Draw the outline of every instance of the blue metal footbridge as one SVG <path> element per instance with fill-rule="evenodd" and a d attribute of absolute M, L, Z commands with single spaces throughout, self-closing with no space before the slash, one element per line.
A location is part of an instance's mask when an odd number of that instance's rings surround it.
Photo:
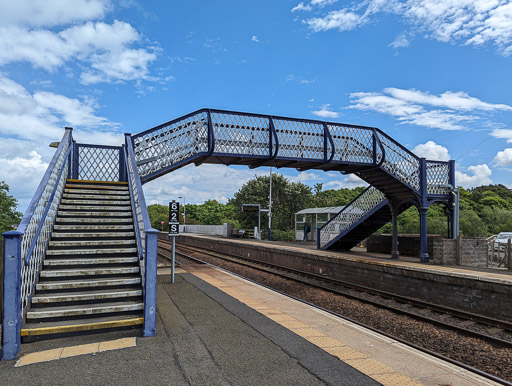
<path fill-rule="evenodd" d="M 452 237 L 456 235 L 457 226 L 452 192 L 455 185 L 454 162 L 431 161 L 418 157 L 377 128 L 311 120 L 210 109 L 202 109 L 134 135 L 125 134 L 125 144 L 119 147 L 75 143 L 71 128 L 67 128 L 55 154 L 17 230 L 4 233 L 4 287 L 2 360 L 15 359 L 19 353 L 22 337 L 44 336 L 55 333 L 75 333 L 141 325 L 145 336 L 154 335 L 156 330 L 156 281 L 157 231 L 151 227 L 142 188 L 143 184 L 191 163 L 198 166 L 204 163 L 231 165 L 286 167 L 302 171 L 312 169 L 356 174 L 370 186 L 318 231 L 318 249 L 348 250 L 390 221 L 394 224 L 392 258 L 398 258 L 397 216 L 410 206 L 416 206 L 419 212 L 421 246 L 419 255 L 422 262 L 428 263 L 427 240 L 427 209 L 434 202 L 444 203 L 449 211 Z"/>

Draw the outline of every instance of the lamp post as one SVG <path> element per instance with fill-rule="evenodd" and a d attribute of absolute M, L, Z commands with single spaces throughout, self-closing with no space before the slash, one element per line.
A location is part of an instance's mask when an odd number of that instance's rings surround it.
<path fill-rule="evenodd" d="M 186 205 L 185 198 L 186 197 L 182 196 L 177 197 L 180 199 L 183 198 L 183 231 L 185 234 L 186 230 Z"/>

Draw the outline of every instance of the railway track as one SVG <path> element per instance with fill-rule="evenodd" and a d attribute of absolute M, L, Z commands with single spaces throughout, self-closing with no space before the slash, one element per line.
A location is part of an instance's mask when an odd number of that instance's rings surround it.
<path fill-rule="evenodd" d="M 353 284 L 334 279 L 321 275 L 292 269 L 272 264 L 258 262 L 244 257 L 223 254 L 181 244 L 177 244 L 176 255 L 197 263 L 204 263 L 217 266 L 216 262 L 211 263 L 204 260 L 218 259 L 222 261 L 250 268 L 302 284 L 307 285 L 377 307 L 425 323 L 453 331 L 470 339 L 474 338 L 479 339 L 489 344 L 506 349 L 512 348 L 512 323 L 445 307 L 438 305 Z M 413 344 L 399 337 L 398 340 L 454 363 L 503 384 L 511 384 L 482 370 L 449 357 Z M 159 248 L 170 250 L 166 241 L 160 240 Z M 377 328 L 362 323 L 356 322 L 381 333 L 383 332 Z M 397 340 L 396 336 L 384 332 L 385 334 Z"/>

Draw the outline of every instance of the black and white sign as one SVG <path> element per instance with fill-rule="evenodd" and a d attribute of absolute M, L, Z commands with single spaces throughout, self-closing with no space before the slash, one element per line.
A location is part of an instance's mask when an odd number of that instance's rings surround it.
<path fill-rule="evenodd" d="M 169 223 L 169 236 L 178 236 L 179 234 L 179 224 L 177 223 Z"/>
<path fill-rule="evenodd" d="M 173 201 L 169 203 L 169 236 L 175 236 L 179 235 L 179 202 Z"/>

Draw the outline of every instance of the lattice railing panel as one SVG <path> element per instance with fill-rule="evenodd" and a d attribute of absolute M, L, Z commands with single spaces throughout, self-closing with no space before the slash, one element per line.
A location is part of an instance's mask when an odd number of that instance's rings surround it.
<path fill-rule="evenodd" d="M 449 164 L 446 162 L 426 161 L 427 194 L 447 194 L 449 187 L 448 189 L 450 175 Z"/>
<path fill-rule="evenodd" d="M 388 137 L 383 135 L 378 135 L 385 150 L 385 159 L 382 165 L 382 167 L 400 181 L 408 185 L 417 191 L 420 191 L 420 163 L 419 158 L 399 145 L 398 143 Z"/>
<path fill-rule="evenodd" d="M 38 273 L 44 258 L 46 251 L 47 244 L 50 238 L 57 212 L 58 206 L 60 202 L 68 173 L 69 163 L 67 158 L 71 134 L 67 131 L 61 142 L 63 145 L 48 180 L 34 209 L 33 213 L 27 213 L 23 219 L 18 230 L 23 233 L 21 244 L 21 286 L 20 290 L 21 298 L 21 315 L 23 316 L 28 305 L 33 286 L 38 276 Z M 30 257 L 29 264 L 25 266 L 25 261 L 32 245 L 37 237 Z M 44 216 L 48 203 L 55 189 L 55 193 L 45 217 Z M 37 234 L 38 230 L 41 223 L 43 223 L 38 236 Z"/>
<path fill-rule="evenodd" d="M 348 229 L 354 224 L 361 220 L 373 209 L 380 203 L 386 199 L 383 193 L 374 187 L 369 187 L 341 211 L 332 219 L 320 229 L 320 246 L 322 247 L 326 245 L 341 233 Z"/>
<path fill-rule="evenodd" d="M 134 137 L 134 147 L 135 157 L 139 164 L 138 169 L 141 176 L 146 176 L 167 166 L 176 164 L 196 154 L 208 151 L 208 125 L 206 112 L 201 112 L 159 127 L 155 130 L 143 135 Z"/>
<path fill-rule="evenodd" d="M 267 117 L 217 112 L 211 112 L 211 116 L 215 142 L 215 153 L 239 155 L 268 156 L 270 152 L 269 149 L 270 123 Z"/>
<path fill-rule="evenodd" d="M 373 160 L 373 130 L 361 128 L 339 125 L 335 125 L 329 124 L 328 127 L 335 146 L 335 154 L 333 160 L 345 162 L 364 163 L 372 164 Z"/>
<path fill-rule="evenodd" d="M 115 147 L 89 146 L 87 145 L 78 144 L 79 167 L 78 178 L 82 180 L 103 181 L 119 181 L 119 161 L 121 148 Z"/>
<path fill-rule="evenodd" d="M 297 120 L 279 119 L 275 118 L 274 123 L 279 143 L 278 157 L 318 160 L 324 159 L 324 128 L 323 124 L 316 122 L 312 122 Z"/>

